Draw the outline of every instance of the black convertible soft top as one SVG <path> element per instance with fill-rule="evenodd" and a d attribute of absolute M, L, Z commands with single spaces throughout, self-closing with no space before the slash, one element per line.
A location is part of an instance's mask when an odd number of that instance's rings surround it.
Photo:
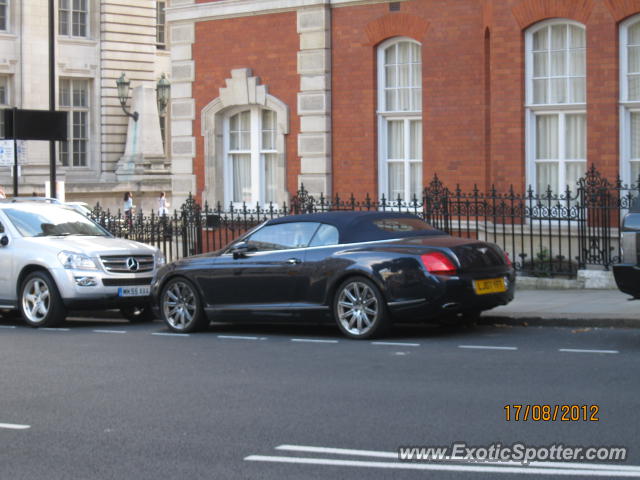
<path fill-rule="evenodd" d="M 392 239 L 408 237 L 431 235 L 442 235 L 446 233 L 432 227 L 415 215 L 404 213 L 369 211 L 335 211 L 287 216 L 269 220 L 266 225 L 271 225 L 296 222 L 314 222 L 332 225 L 339 229 L 339 243 L 350 243 Z M 404 219 L 409 221 L 396 221 Z"/>

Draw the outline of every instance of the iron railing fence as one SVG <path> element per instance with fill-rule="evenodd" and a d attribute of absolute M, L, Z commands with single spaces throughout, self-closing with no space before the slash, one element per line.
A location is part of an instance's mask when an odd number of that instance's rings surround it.
<path fill-rule="evenodd" d="M 352 195 L 344 198 L 339 195 L 312 197 L 302 186 L 288 205 L 261 205 L 224 208 L 221 204 L 200 206 L 191 196 L 173 215 L 159 217 L 152 212 L 149 216 L 140 213 L 129 219 L 119 212 L 115 215 L 96 206 L 94 216 L 99 223 L 115 235 L 155 245 L 163 251 L 169 260 L 220 249 L 242 234 L 266 220 L 287 215 L 342 210 L 361 210 L 406 212 L 416 214 L 435 227 L 452 235 L 497 243 L 508 253 L 518 271 L 526 275 L 576 277 L 577 270 L 595 266 L 606 269 L 621 259 L 619 224 L 622 216 L 639 197 L 640 189 L 637 185 L 625 186 L 619 178 L 612 182 L 605 179 L 592 165 L 572 190 L 568 186 L 563 193 L 555 193 L 549 188 L 544 192 L 536 192 L 530 187 L 522 194 L 511 188 L 506 192 L 499 192 L 494 188 L 482 193 L 476 186 L 469 192 L 462 191 L 459 186 L 452 190 L 443 185 L 436 175 L 424 190 L 422 197 L 404 201 L 400 198 L 393 200 L 382 197 L 378 200 L 368 195 L 359 201 Z"/>

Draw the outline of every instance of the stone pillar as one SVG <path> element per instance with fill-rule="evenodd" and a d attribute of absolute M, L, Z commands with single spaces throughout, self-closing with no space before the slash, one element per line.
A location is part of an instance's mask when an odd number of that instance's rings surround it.
<path fill-rule="evenodd" d="M 118 164 L 116 172 L 117 176 L 138 175 L 146 173 L 166 173 L 164 150 L 161 135 L 155 88 L 147 85 L 140 85 L 133 89 L 132 94 L 131 111 L 138 112 L 139 117 L 137 121 L 130 117 L 128 127 L 125 151 Z"/>
<path fill-rule="evenodd" d="M 298 112 L 300 119 L 300 133 L 298 137 L 298 152 L 301 158 L 301 166 L 298 183 L 303 185 L 309 193 L 315 196 L 320 194 L 331 195 L 331 110 L 331 50 L 330 11 L 329 5 L 298 9 L 297 25 L 300 41 L 297 66 L 300 77 L 300 91 L 298 95 Z"/>
<path fill-rule="evenodd" d="M 172 64 L 171 87 L 171 106 L 170 110 L 171 128 L 171 151 L 172 193 L 174 205 L 182 204 L 190 194 L 196 195 L 196 177 L 193 167 L 193 161 L 196 154 L 196 144 L 193 129 L 193 124 L 195 117 L 195 102 L 192 92 L 192 86 L 195 76 L 195 63 L 192 57 L 192 46 L 195 40 L 195 27 L 194 22 L 170 24 L 171 60 Z M 194 3 L 192 0 L 172 1 L 172 6 Z"/>

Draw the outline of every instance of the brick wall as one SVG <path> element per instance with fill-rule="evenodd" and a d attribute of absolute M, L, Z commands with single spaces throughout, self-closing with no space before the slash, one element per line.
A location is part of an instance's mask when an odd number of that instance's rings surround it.
<path fill-rule="evenodd" d="M 299 86 L 299 77 L 297 73 L 297 52 L 299 40 L 296 30 L 296 12 L 278 14 L 221 20 L 196 23 L 195 40 L 193 47 L 193 57 L 195 61 L 195 80 L 193 86 L 193 94 L 196 104 L 196 119 L 194 123 L 194 131 L 196 135 L 196 157 L 194 161 L 194 171 L 197 177 L 197 187 L 199 195 L 204 189 L 204 140 L 201 134 L 201 122 L 200 113 L 207 104 L 219 96 L 219 88 L 225 86 L 225 79 L 230 78 L 232 69 L 241 68 L 251 68 L 253 76 L 259 77 L 261 85 L 266 85 L 268 93 L 285 102 L 290 107 L 290 129 L 286 141 L 287 165 L 287 188 L 291 194 L 297 190 L 297 177 L 299 170 L 296 139 L 299 131 L 299 120 L 296 110 L 296 97 Z M 269 42 L 265 39 L 276 39 Z"/>
<path fill-rule="evenodd" d="M 564 18 L 582 23 L 586 26 L 587 46 L 587 158 L 589 165 L 594 164 L 604 176 L 614 177 L 618 172 L 619 155 L 618 148 L 618 36 L 617 21 L 612 15 L 612 5 L 630 3 L 623 0 L 509 0 L 494 4 L 489 22 L 492 34 L 491 84 L 492 88 L 491 117 L 492 145 L 492 182 L 502 191 L 512 184 L 519 190 L 524 189 L 525 178 L 524 129 L 524 31 L 535 23 L 552 18 Z"/>
<path fill-rule="evenodd" d="M 503 191 L 513 185 L 519 192 L 525 188 L 524 117 L 524 31 L 533 24 L 551 18 L 565 18 L 583 23 L 587 33 L 587 160 L 610 178 L 618 173 L 619 154 L 618 67 L 618 23 L 629 16 L 640 12 L 639 0 L 409 0 L 400 3 L 400 10 L 391 12 L 387 3 L 336 8 L 332 9 L 332 151 L 333 191 L 344 196 L 354 193 L 358 197 L 378 191 L 376 49 L 379 43 L 394 36 L 407 36 L 421 42 L 423 67 L 423 167 L 425 184 L 437 173 L 446 185 L 460 184 L 463 189 L 471 189 L 475 183 L 482 189 L 492 185 Z M 197 23 L 194 50 L 196 65 L 195 99 L 198 112 L 214 97 L 232 68 L 251 68 L 269 88 L 269 92 L 287 103 L 291 112 L 291 129 L 287 142 L 289 192 L 294 192 L 299 165 L 295 143 L 300 124 L 295 107 L 299 81 L 296 71 L 298 40 L 295 29 L 295 12 Z M 202 172 L 203 144 L 199 139 L 195 171 Z M 204 188 L 200 172 L 199 189 Z M 194 130 L 200 132 L 199 118 Z"/>
<path fill-rule="evenodd" d="M 482 5 L 477 1 L 440 2 L 436 0 L 422 0 L 401 3 L 399 12 L 390 12 L 388 4 L 333 9 L 333 96 L 334 148 L 333 153 L 334 171 L 345 173 L 334 176 L 334 191 L 348 193 L 362 191 L 377 192 L 377 164 L 376 75 L 375 58 L 377 45 L 386 39 L 401 35 L 410 37 L 422 43 L 423 105 L 423 169 L 425 181 L 429 181 L 436 172 L 446 184 L 471 184 L 475 181 L 482 181 L 484 176 L 484 131 L 483 44 Z M 354 84 L 359 87 L 354 93 Z"/>

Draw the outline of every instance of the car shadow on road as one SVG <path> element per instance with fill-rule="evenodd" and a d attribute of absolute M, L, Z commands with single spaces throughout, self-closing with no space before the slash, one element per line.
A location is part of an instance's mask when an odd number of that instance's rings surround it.
<path fill-rule="evenodd" d="M 258 336 L 287 337 L 315 338 L 326 340 L 339 340 L 346 339 L 334 324 L 302 324 L 280 323 L 232 323 L 212 322 L 202 333 L 206 334 L 229 335 Z M 473 325 L 447 325 L 425 324 L 395 324 L 384 337 L 376 338 L 371 340 L 392 340 L 430 338 L 464 336 L 471 334 L 475 331 L 479 331 L 484 327 Z"/>
<path fill-rule="evenodd" d="M 107 310 L 98 312 L 74 312 L 68 316 L 65 320 L 56 326 L 58 328 L 69 328 L 74 329 L 89 328 L 112 327 L 116 326 L 121 327 L 125 326 L 142 325 L 153 326 L 155 329 L 164 327 L 164 323 L 159 320 L 153 322 L 143 323 L 132 323 L 128 320 L 122 317 L 117 310 Z M 7 327 L 17 327 L 32 328 L 15 312 L 4 312 L 0 314 L 0 326 Z"/>
<path fill-rule="evenodd" d="M 346 339 L 340 332 L 337 326 L 331 322 L 280 322 L 271 319 L 257 321 L 213 321 L 201 334 L 288 337 L 314 338 L 328 340 L 339 340 Z M 486 325 L 465 324 L 443 325 L 432 323 L 399 323 L 394 325 L 386 335 L 371 340 L 416 340 L 424 338 L 451 338 L 472 335 L 486 329 Z M 125 328 L 147 329 L 156 332 L 170 332 L 165 323 L 157 319 L 152 322 L 138 323 L 132 323 L 121 317 L 117 310 L 107 310 L 98 312 L 75 312 L 69 315 L 66 320 L 56 327 L 75 330 L 116 327 L 120 329 Z M 6 327 L 31 328 L 18 316 L 14 313 L 0 314 L 0 327 Z"/>

